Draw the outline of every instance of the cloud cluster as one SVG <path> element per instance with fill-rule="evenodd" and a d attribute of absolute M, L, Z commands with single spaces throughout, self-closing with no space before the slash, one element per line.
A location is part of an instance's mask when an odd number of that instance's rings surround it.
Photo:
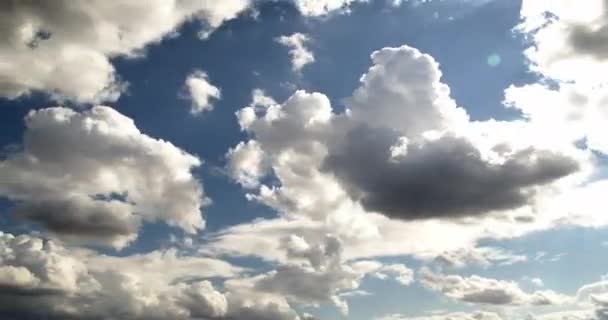
<path fill-rule="evenodd" d="M 0 59 L 5 62 L 0 64 L 0 95 L 11 99 L 36 91 L 48 92 L 58 99 L 68 99 L 81 102 L 115 101 L 125 88 L 109 59 L 118 56 L 139 56 L 148 44 L 159 42 L 188 19 L 199 19 L 212 31 L 225 21 L 235 17 L 250 5 L 250 0 L 206 1 L 157 1 L 142 3 L 133 3 L 129 1 L 95 1 L 86 4 L 63 0 L 47 4 L 36 1 L 6 1 L 1 4 Z"/>
<path fill-rule="evenodd" d="M 250 294 L 233 288 L 221 293 L 206 277 L 238 277 L 244 270 L 221 261 L 203 257 L 183 256 L 171 249 L 167 251 L 155 251 L 148 254 L 128 257 L 111 257 L 80 249 L 69 249 L 58 243 L 28 235 L 16 236 L 0 232 L 0 316 L 4 318 L 33 319 L 85 319 L 89 320 L 114 319 L 201 319 L 288 320 L 310 319 L 301 317 L 280 297 L 266 297 L 262 294 Z"/>
<path fill-rule="evenodd" d="M 252 0 L 201 1 L 156 0 L 139 4 L 124 0 L 110 2 L 96 0 L 86 4 L 63 0 L 49 4 L 36 1 L 11 1 L 3 1 L 0 7 L 0 74 L 0 96 L 12 99 L 37 91 L 46 92 L 57 100 L 70 100 L 82 103 L 99 103 L 103 101 L 115 101 L 128 86 L 122 81 L 110 59 L 117 57 L 134 57 L 143 55 L 147 46 L 161 41 L 165 38 L 174 35 L 182 24 L 191 20 L 198 20 L 204 26 L 200 33 L 206 37 L 226 21 L 234 18 L 255 4 Z M 346 8 L 357 0 L 292 0 L 293 4 L 304 16 L 311 17 L 323 16 Z M 306 64 L 312 56 L 298 54 L 298 60 Z M 298 44 L 302 38 L 294 39 Z"/>
<path fill-rule="evenodd" d="M 0 194 L 16 203 L 13 213 L 18 217 L 36 223 L 61 238 L 89 242 L 99 242 L 121 248 L 136 237 L 140 224 L 144 221 L 162 221 L 191 233 L 205 227 L 201 211 L 205 198 L 201 185 L 191 172 L 202 163 L 198 158 L 185 152 L 168 142 L 152 138 L 140 132 L 131 119 L 108 107 L 97 106 L 81 112 L 61 107 L 49 108 L 30 112 L 25 119 L 26 130 L 24 134 L 22 150 L 11 153 L 0 164 Z"/>
<path fill-rule="evenodd" d="M 248 152 L 249 163 L 256 164 L 263 162 L 259 158 L 266 154 L 272 170 L 281 183 L 279 187 L 261 186 L 259 194 L 251 197 L 284 212 L 309 216 L 326 216 L 328 211 L 343 203 L 345 196 L 361 204 L 366 211 L 380 213 L 390 217 L 406 220 L 440 217 L 456 217 L 480 215 L 522 207 L 533 203 L 537 192 L 543 187 L 579 171 L 579 159 L 559 149 L 504 141 L 491 135 L 481 142 L 475 136 L 480 125 L 469 121 L 465 112 L 449 97 L 449 88 L 439 81 L 441 74 L 433 58 L 407 46 L 396 48 L 385 48 L 372 54 L 373 65 L 361 79 L 361 85 L 346 102 L 347 112 L 340 114 L 334 113 L 327 97 L 323 94 L 298 91 L 282 104 L 276 104 L 260 108 L 246 107 L 237 113 L 241 127 L 254 137 L 247 145 L 255 146 L 255 152 Z M 257 181 L 260 172 L 251 164 L 247 169 Z M 316 188 L 324 190 L 321 196 Z"/>
<path fill-rule="evenodd" d="M 420 269 L 421 282 L 424 286 L 430 289 L 441 293 L 450 298 L 464 302 L 494 305 L 530 305 L 534 306 L 555 305 L 561 305 L 570 302 L 570 297 L 556 293 L 550 290 L 536 291 L 529 293 L 523 291 L 515 281 L 506 281 L 486 278 L 475 275 L 468 277 L 464 277 L 457 275 L 446 275 L 436 273 L 427 268 Z"/>
<path fill-rule="evenodd" d="M 334 236 L 328 235 L 322 243 L 314 244 L 309 243 L 302 237 L 293 235 L 284 239 L 283 247 L 291 261 L 274 270 L 248 279 L 241 279 L 231 280 L 230 285 L 237 288 L 244 288 L 251 291 L 279 295 L 294 303 L 314 306 L 326 303 L 333 303 L 344 315 L 348 314 L 349 308 L 348 303 L 342 298 L 358 289 L 363 278 L 367 275 L 387 278 L 389 273 L 396 281 L 408 286 L 412 281 L 413 271 L 402 264 L 384 265 L 378 262 L 360 262 L 350 265 L 345 262 L 342 255 L 343 246 L 340 240 Z"/>

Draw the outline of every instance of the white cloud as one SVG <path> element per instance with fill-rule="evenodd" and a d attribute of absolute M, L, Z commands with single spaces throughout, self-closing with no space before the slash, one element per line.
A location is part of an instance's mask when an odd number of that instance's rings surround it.
<path fill-rule="evenodd" d="M 293 236 L 284 240 L 288 255 L 293 261 L 265 274 L 248 279 L 234 280 L 241 286 L 246 286 L 253 290 L 275 294 L 285 297 L 288 301 L 292 301 L 300 304 L 315 305 L 323 303 L 333 303 L 344 315 L 348 314 L 348 303 L 341 298 L 341 293 L 354 291 L 360 286 L 360 282 L 366 274 L 366 270 L 354 268 L 344 263 L 342 256 L 342 243 L 337 237 L 327 236 L 322 244 L 310 244 L 300 237 Z M 399 272 L 403 278 L 403 269 L 389 268 L 388 272 Z M 300 259 L 304 259 L 304 263 L 295 263 Z"/>
<path fill-rule="evenodd" d="M 375 318 L 375 320 L 500 320 L 504 319 L 501 316 L 493 312 L 477 311 L 471 313 L 461 312 L 447 313 L 438 315 L 434 315 L 415 317 L 409 317 L 404 315 L 398 314 L 391 314 L 380 317 Z"/>
<path fill-rule="evenodd" d="M 357 1 L 361 2 L 365 2 L 369 0 L 292 0 L 301 13 L 306 16 L 323 16 L 333 12 L 347 11 L 349 6 Z"/>
<path fill-rule="evenodd" d="M 527 277 L 527 276 L 522 279 L 525 280 L 538 287 L 543 287 L 544 285 L 544 283 L 542 279 L 537 277 Z"/>
<path fill-rule="evenodd" d="M 226 156 L 228 159 L 228 171 L 232 178 L 244 187 L 249 188 L 254 188 L 258 186 L 260 178 L 266 175 L 266 171 L 268 170 L 263 151 L 255 140 L 251 140 L 247 142 L 241 142 L 236 146 L 228 151 Z"/>
<path fill-rule="evenodd" d="M 67 99 L 83 102 L 113 101 L 117 99 L 124 87 L 110 62 L 111 58 L 118 56 L 140 56 L 148 44 L 160 42 L 164 37 L 173 32 L 186 20 L 197 19 L 207 24 L 209 30 L 215 29 L 225 21 L 235 17 L 249 6 L 250 0 L 204 1 L 194 1 L 156 0 L 144 3 L 134 3 L 130 1 L 94 1 L 90 3 L 76 3 L 66 0 L 50 3 L 30 2 L 4 3 L 0 12 L 2 46 L 0 52 L 0 95 L 10 98 L 16 98 L 34 91 L 44 91 L 52 94 L 58 99 Z"/>
<path fill-rule="evenodd" d="M 221 98 L 221 90 L 217 87 L 211 84 L 209 81 L 207 73 L 199 70 L 196 70 L 189 75 L 185 81 L 185 84 L 188 96 L 192 103 L 190 112 L 194 115 L 200 114 L 204 112 L 213 110 L 213 101 Z"/>
<path fill-rule="evenodd" d="M 608 154 L 608 145 L 602 134 L 604 125 L 608 120 L 608 107 L 606 103 L 608 99 L 608 87 L 590 88 L 576 84 L 560 84 L 558 88 L 551 88 L 538 84 L 533 84 L 520 87 L 510 87 L 505 92 L 505 102 L 507 106 L 521 110 L 525 117 L 529 119 L 532 125 L 557 139 L 574 142 L 585 138 L 587 146 L 594 150 Z"/>
<path fill-rule="evenodd" d="M 461 268 L 472 265 L 476 265 L 484 267 L 488 267 L 494 265 L 510 265 L 521 262 L 526 261 L 527 257 L 524 255 L 517 254 L 501 248 L 495 247 L 476 247 L 472 248 L 463 248 L 453 251 L 447 251 L 435 256 L 431 256 L 426 259 L 433 259 L 433 261 L 444 267 Z"/>
<path fill-rule="evenodd" d="M 121 257 L 100 255 L 92 251 L 65 247 L 61 244 L 28 235 L 15 236 L 0 232 L 0 314 L 8 314 L 23 319 L 89 319 L 94 320 L 109 319 L 160 320 L 171 319 L 182 320 L 195 319 L 298 320 L 302 319 L 282 297 L 267 295 L 257 291 L 246 292 L 226 282 L 226 292 L 220 292 L 205 278 L 218 277 L 238 277 L 245 270 L 221 261 L 209 258 L 183 255 L 172 248 L 140 255 Z"/>
<path fill-rule="evenodd" d="M 289 36 L 282 36 L 277 38 L 277 42 L 289 48 L 289 53 L 291 57 L 292 67 L 293 71 L 300 72 L 304 66 L 309 64 L 315 61 L 313 53 L 306 47 L 306 43 L 310 41 L 309 36 L 301 33 L 295 33 Z"/>
<path fill-rule="evenodd" d="M 388 264 L 390 265 L 385 265 L 378 268 L 378 271 L 372 275 L 381 279 L 387 279 L 388 275 L 392 275 L 396 281 L 405 286 L 410 285 L 414 280 L 414 271 L 403 264 Z"/>
<path fill-rule="evenodd" d="M 559 0 L 547 2 L 541 2 L 533 0 L 526 0 L 522 2 L 521 16 L 524 22 L 517 28 L 530 35 L 533 45 L 524 52 L 530 60 L 532 70 L 550 78 L 566 81 L 574 81 L 588 85 L 594 85 L 606 82 L 602 75 L 608 71 L 608 47 L 605 43 L 608 36 L 608 8 L 603 0 L 591 0 L 586 2 L 584 7 L 576 0 Z"/>
<path fill-rule="evenodd" d="M 553 305 L 562 305 L 571 301 L 570 297 L 549 290 L 539 291 L 535 291 L 531 293 L 524 292 L 516 282 L 486 278 L 475 275 L 468 277 L 464 277 L 457 275 L 448 275 L 438 274 L 427 268 L 420 269 L 421 283 L 426 287 L 435 291 L 440 292 L 450 298 L 465 302 L 481 304 L 498 305 L 530 305 L 534 306 Z"/>
<path fill-rule="evenodd" d="M 16 205 L 14 212 L 18 217 L 38 223 L 54 234 L 68 240 L 97 241 L 119 247 L 123 247 L 137 236 L 138 227 L 142 221 L 162 221 L 191 233 L 205 227 L 201 209 L 205 201 L 201 184 L 192 174 L 191 170 L 199 166 L 202 161 L 167 142 L 152 138 L 140 132 L 131 119 L 108 107 L 97 106 L 81 112 L 59 107 L 32 111 L 25 118 L 26 129 L 23 140 L 23 150 L 12 153 L 0 164 L 0 180 L 5 181 L 0 187 L 0 194 L 14 201 Z"/>
<path fill-rule="evenodd" d="M 562 223 L 602 225 L 605 221 L 591 209 L 599 199 L 600 184 L 582 184 L 591 170 L 589 154 L 574 147 L 571 140 L 550 139 L 528 121 L 470 121 L 464 109 L 458 107 L 449 94 L 449 87 L 440 81 L 441 73 L 433 58 L 411 47 L 403 46 L 398 48 L 385 48 L 372 54 L 373 64 L 361 79 L 361 85 L 346 102 L 345 113 L 335 113 L 326 95 L 297 91 L 283 103 L 278 104 L 270 97 L 262 103 L 255 102 L 236 113 L 241 127 L 249 136 L 269 167 L 267 171 L 276 182 L 272 186 L 263 184 L 246 196 L 276 210 L 282 217 L 226 229 L 211 241 L 207 250 L 229 254 L 258 256 L 271 261 L 284 261 L 288 258 L 279 249 L 280 240 L 300 229 L 312 237 L 322 237 L 327 233 L 335 234 L 344 240 L 344 257 L 348 259 L 410 254 L 424 258 L 475 246 L 480 238 L 510 238 L 549 228 Z M 397 210 L 405 209 L 403 191 L 392 196 L 391 190 L 404 190 L 390 187 L 436 175 L 437 183 L 424 183 L 426 196 L 442 191 L 429 205 L 443 205 L 418 216 Z M 486 260 L 504 264 L 513 263 L 524 258 L 503 252 L 478 253 Z M 406 143 L 407 151 L 395 159 L 389 155 L 396 145 Z M 450 168 L 452 164 L 460 164 L 454 175 L 433 173 Z M 472 197 L 457 192 L 476 190 L 485 194 Z M 419 174 L 420 170 L 406 171 L 414 165 L 418 170 L 427 165 L 429 174 Z M 451 211 L 449 204 L 457 200 L 463 200 L 453 207 L 461 211 Z M 458 176 L 469 171 L 475 178 Z M 583 198 L 589 206 L 577 206 Z M 412 188 L 411 194 L 420 194 L 420 189 Z M 482 206 L 477 199 L 488 199 Z M 449 181 L 455 183 L 453 187 L 446 187 Z M 261 180 L 255 172 L 255 181 Z M 399 221 L 385 216 L 404 219 Z M 498 187 L 506 181 L 508 186 Z"/>

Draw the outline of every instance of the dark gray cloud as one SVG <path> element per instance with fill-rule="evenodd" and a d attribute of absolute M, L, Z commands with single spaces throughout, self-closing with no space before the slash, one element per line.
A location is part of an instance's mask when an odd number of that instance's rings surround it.
<path fill-rule="evenodd" d="M 569 42 L 576 51 L 583 54 L 588 54 L 599 59 L 608 59 L 608 25 L 604 25 L 598 29 L 592 29 L 583 25 L 578 25 L 573 27 L 569 35 Z"/>
<path fill-rule="evenodd" d="M 26 202 L 19 205 L 12 211 L 16 216 L 42 225 L 49 231 L 66 236 L 78 236 L 96 238 L 111 238 L 117 236 L 128 236 L 136 233 L 140 222 L 131 214 L 129 206 L 117 201 L 103 201 L 99 200 L 70 198 L 71 199 L 55 199 L 49 202 L 45 200 Z"/>
<path fill-rule="evenodd" d="M 603 13 L 600 18 L 596 21 L 594 25 L 576 24 L 571 25 L 569 29 L 568 38 L 569 43 L 577 53 L 586 54 L 590 55 L 598 59 L 608 59 L 608 0 L 603 0 Z"/>
<path fill-rule="evenodd" d="M 483 159 L 478 149 L 467 139 L 448 135 L 433 141 L 408 143 L 406 155 L 391 159 L 390 148 L 398 142 L 398 134 L 386 129 L 375 129 L 365 126 L 360 126 L 349 133 L 343 146 L 335 150 L 331 150 L 324 166 L 327 171 L 333 172 L 354 197 L 360 199 L 366 209 L 379 212 L 391 217 L 407 220 L 436 217 L 450 217 L 481 214 L 493 210 L 502 210 L 516 208 L 530 202 L 535 193 L 533 187 L 546 184 L 577 171 L 579 166 L 574 159 L 550 152 L 530 148 L 510 155 L 504 163 L 500 164 L 489 163 Z"/>

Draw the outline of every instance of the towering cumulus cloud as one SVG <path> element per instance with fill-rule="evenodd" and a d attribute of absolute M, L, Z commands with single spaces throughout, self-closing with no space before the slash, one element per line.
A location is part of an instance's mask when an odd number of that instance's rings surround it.
<path fill-rule="evenodd" d="M 246 108 L 238 113 L 242 125 L 257 139 L 249 143 L 259 149 L 254 155 L 258 157 L 265 152 L 273 155 L 275 172 L 284 183 L 283 188 L 273 191 L 276 204 L 278 192 L 284 197 L 293 197 L 298 189 L 285 190 L 295 177 L 289 171 L 304 173 L 297 167 L 308 168 L 308 184 L 315 179 L 326 179 L 324 188 L 329 188 L 337 182 L 350 198 L 361 203 L 367 210 L 404 220 L 438 217 L 452 217 L 476 215 L 516 208 L 532 203 L 539 189 L 579 170 L 579 160 L 557 149 L 545 149 L 541 146 L 503 141 L 501 136 L 486 135 L 482 142 L 476 135 L 479 123 L 470 122 L 465 111 L 451 99 L 448 86 L 440 82 L 441 73 L 432 57 L 407 46 L 386 48 L 372 53 L 373 64 L 361 79 L 361 85 L 346 102 L 347 112 L 335 115 L 325 95 L 297 92 L 283 104 L 260 109 Z M 259 199 L 268 200 L 269 192 L 262 192 Z M 337 193 L 328 191 L 328 196 Z"/>
<path fill-rule="evenodd" d="M 131 119 L 108 107 L 98 106 L 81 112 L 59 107 L 29 112 L 25 120 L 26 126 L 22 150 L 11 154 L 0 165 L 0 180 L 5 182 L 0 187 L 0 194 L 16 202 L 14 213 L 19 217 L 39 224 L 59 236 L 68 239 L 98 241 L 120 247 L 134 239 L 141 221 L 163 221 L 191 233 L 205 226 L 200 209 L 205 199 L 200 183 L 193 177 L 191 170 L 201 164 L 199 159 L 181 150 L 168 142 L 154 139 L 140 132 Z"/>

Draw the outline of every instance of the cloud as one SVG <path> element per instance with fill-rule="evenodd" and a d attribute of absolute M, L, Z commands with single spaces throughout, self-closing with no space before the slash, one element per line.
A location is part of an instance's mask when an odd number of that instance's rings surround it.
<path fill-rule="evenodd" d="M 278 294 L 298 303 L 315 305 L 321 303 L 331 302 L 337 306 L 344 315 L 348 314 L 348 304 L 340 298 L 340 293 L 357 289 L 366 273 L 344 264 L 342 258 L 342 244 L 340 240 L 332 236 L 327 236 L 323 244 L 315 245 L 308 244 L 303 238 L 291 237 L 287 240 L 286 248 L 291 258 L 306 258 L 308 263 L 304 265 L 291 263 L 283 266 L 273 271 L 249 280 L 253 282 L 252 287 L 260 291 Z"/>
<path fill-rule="evenodd" d="M 532 45 L 524 52 L 531 63 L 531 69 L 547 77 L 565 81 L 576 81 L 581 83 L 590 84 L 604 83 L 605 81 L 601 75 L 608 69 L 608 47 L 605 43 L 608 36 L 608 8 L 603 0 L 591 0 L 583 7 L 579 6 L 575 0 L 561 0 L 543 4 L 533 0 L 527 0 L 522 3 L 521 15 L 523 23 L 517 28 L 531 37 Z"/>
<path fill-rule="evenodd" d="M 534 306 L 559 305 L 570 302 L 571 298 L 567 296 L 559 294 L 549 290 L 539 291 L 535 291 L 531 293 L 525 293 L 515 281 L 506 281 L 486 278 L 475 275 L 468 277 L 464 277 L 457 275 L 449 275 L 437 274 L 427 268 L 422 268 L 420 272 L 421 283 L 426 287 L 434 291 L 440 292 L 450 298 L 464 302 L 493 305 L 530 305 Z"/>
<path fill-rule="evenodd" d="M 473 248 L 463 248 L 453 251 L 446 251 L 434 256 L 424 257 L 420 257 L 427 260 L 433 259 L 431 260 L 443 267 L 454 268 L 462 268 L 475 265 L 483 267 L 488 267 L 494 265 L 510 265 L 521 262 L 526 261 L 527 257 L 524 255 L 520 255 L 498 247 L 475 247 Z"/>
<path fill-rule="evenodd" d="M 316 17 L 319 16 L 324 16 L 330 13 L 335 12 L 348 11 L 348 7 L 352 4 L 356 2 L 365 2 L 369 0 L 292 0 L 297 8 L 303 15 Z"/>
<path fill-rule="evenodd" d="M 434 140 L 408 144 L 406 153 L 393 162 L 387 152 L 397 140 L 397 135 L 363 127 L 351 131 L 344 148 L 331 154 L 326 160 L 326 168 L 335 174 L 368 210 L 383 213 L 391 217 L 402 219 L 416 219 L 434 217 L 449 217 L 482 214 L 496 210 L 515 209 L 531 202 L 535 194 L 533 187 L 544 185 L 575 172 L 579 169 L 577 162 L 573 159 L 561 155 L 534 149 L 522 150 L 505 157 L 504 163 L 492 163 L 483 159 L 479 150 L 469 141 L 462 138 L 447 136 Z M 374 168 L 373 172 L 364 168 Z M 356 162 L 349 159 L 359 159 Z"/>
<path fill-rule="evenodd" d="M 112 319 L 157 320 L 172 319 L 186 320 L 192 319 L 297 320 L 303 319 L 279 296 L 270 297 L 256 292 L 247 295 L 236 288 L 221 293 L 205 278 L 216 277 L 238 277 L 244 270 L 224 262 L 209 258 L 183 255 L 172 248 L 162 251 L 153 251 L 147 254 L 122 257 L 100 255 L 92 251 L 65 247 L 59 243 L 28 235 L 16 236 L 0 232 L 0 317 L 24 319 L 82 319 L 91 320 Z"/>
<path fill-rule="evenodd" d="M 304 66 L 309 64 L 315 61 L 313 53 L 305 46 L 310 40 L 309 36 L 301 33 L 295 33 L 289 36 L 282 36 L 276 39 L 278 43 L 279 43 L 289 48 L 289 53 L 291 57 L 292 67 L 293 71 L 300 72 Z"/>
<path fill-rule="evenodd" d="M 530 315 L 529 320 L 604 320 L 608 319 L 608 281 L 602 280 L 597 282 L 586 284 L 580 287 L 577 291 L 575 298 L 575 304 L 561 310 L 537 315 Z"/>
<path fill-rule="evenodd" d="M 502 320 L 503 318 L 495 312 L 476 311 L 471 313 L 461 312 L 448 313 L 439 315 L 434 315 L 415 317 L 409 317 L 404 315 L 398 314 L 391 314 L 376 318 L 374 320 Z"/>
<path fill-rule="evenodd" d="M 185 81 L 185 85 L 188 99 L 190 99 L 192 104 L 190 112 L 194 115 L 200 114 L 204 112 L 213 110 L 213 105 L 211 101 L 221 99 L 221 90 L 217 87 L 211 84 L 209 81 L 207 73 L 199 70 L 196 70 L 189 75 Z"/>
<path fill-rule="evenodd" d="M 405 286 L 410 285 L 414 280 L 414 271 L 403 264 L 388 264 L 390 265 L 385 265 L 378 268 L 378 271 L 372 275 L 381 279 L 386 279 L 390 275 L 392 275 L 396 281 Z"/>
<path fill-rule="evenodd" d="M 264 156 L 263 151 L 255 140 L 251 140 L 247 142 L 241 142 L 236 146 L 228 151 L 226 156 L 228 160 L 228 171 L 231 177 L 245 188 L 256 188 L 259 184 L 259 179 L 265 176 L 268 169 L 268 165 L 265 161 L 266 157 Z"/>
<path fill-rule="evenodd" d="M 116 100 L 125 87 L 109 59 L 119 56 L 141 56 L 147 45 L 159 42 L 187 20 L 196 19 L 204 23 L 209 31 L 217 28 L 225 21 L 235 17 L 250 5 L 250 0 L 206 1 L 157 1 L 142 3 L 133 3 L 129 1 L 118 1 L 110 3 L 100 1 L 84 4 L 63 0 L 47 4 L 33 1 L 4 2 L 0 10 L 1 31 L 0 36 L 1 41 L 0 60 L 11 63 L 0 63 L 0 95 L 13 99 L 28 94 L 33 91 L 45 91 L 60 100 L 67 99 L 85 103 Z"/>
<path fill-rule="evenodd" d="M 303 215 L 318 219 L 348 203 L 346 198 L 362 205 L 366 212 L 375 212 L 403 220 L 476 216 L 521 208 L 535 203 L 539 192 L 568 176 L 581 171 L 581 159 L 573 156 L 568 143 L 547 148 L 533 140 L 534 144 L 522 140 L 512 141 L 504 139 L 505 135 L 493 133 L 500 125 L 513 130 L 526 123 L 470 122 L 465 111 L 450 98 L 448 86 L 440 82 L 441 73 L 432 57 L 407 46 L 380 49 L 371 55 L 373 64 L 361 78 L 361 84 L 346 101 L 347 112 L 335 114 L 328 99 L 324 94 L 297 91 L 282 104 L 261 108 L 247 107 L 236 113 L 242 128 L 251 135 L 261 153 L 266 154 L 273 173 L 282 184 L 271 187 L 260 185 L 258 194 L 249 197 L 289 215 Z"/>
<path fill-rule="evenodd" d="M 531 124 L 559 139 L 573 142 L 585 140 L 587 147 L 593 150 L 608 154 L 608 144 L 601 134 L 603 126 L 608 120 L 608 108 L 606 103 L 608 99 L 608 89 L 604 87 L 591 88 L 575 83 L 562 83 L 557 86 L 551 87 L 540 84 L 534 84 L 517 87 L 512 86 L 505 91 L 505 104 L 509 107 L 521 111 L 526 118 L 530 120 Z"/>
<path fill-rule="evenodd" d="M 99 242 L 122 248 L 137 236 L 138 227 L 144 221 L 162 221 L 191 233 L 205 227 L 201 209 L 206 200 L 200 183 L 192 174 L 191 170 L 199 166 L 202 161 L 167 142 L 152 138 L 140 132 L 131 119 L 108 107 L 98 106 L 79 112 L 60 107 L 31 111 L 25 118 L 26 129 L 23 140 L 23 149 L 10 154 L 0 165 L 0 180 L 5 181 L 0 188 L 0 194 L 16 203 L 13 213 L 18 217 L 37 223 L 52 233 L 64 239 L 88 242 Z"/>

